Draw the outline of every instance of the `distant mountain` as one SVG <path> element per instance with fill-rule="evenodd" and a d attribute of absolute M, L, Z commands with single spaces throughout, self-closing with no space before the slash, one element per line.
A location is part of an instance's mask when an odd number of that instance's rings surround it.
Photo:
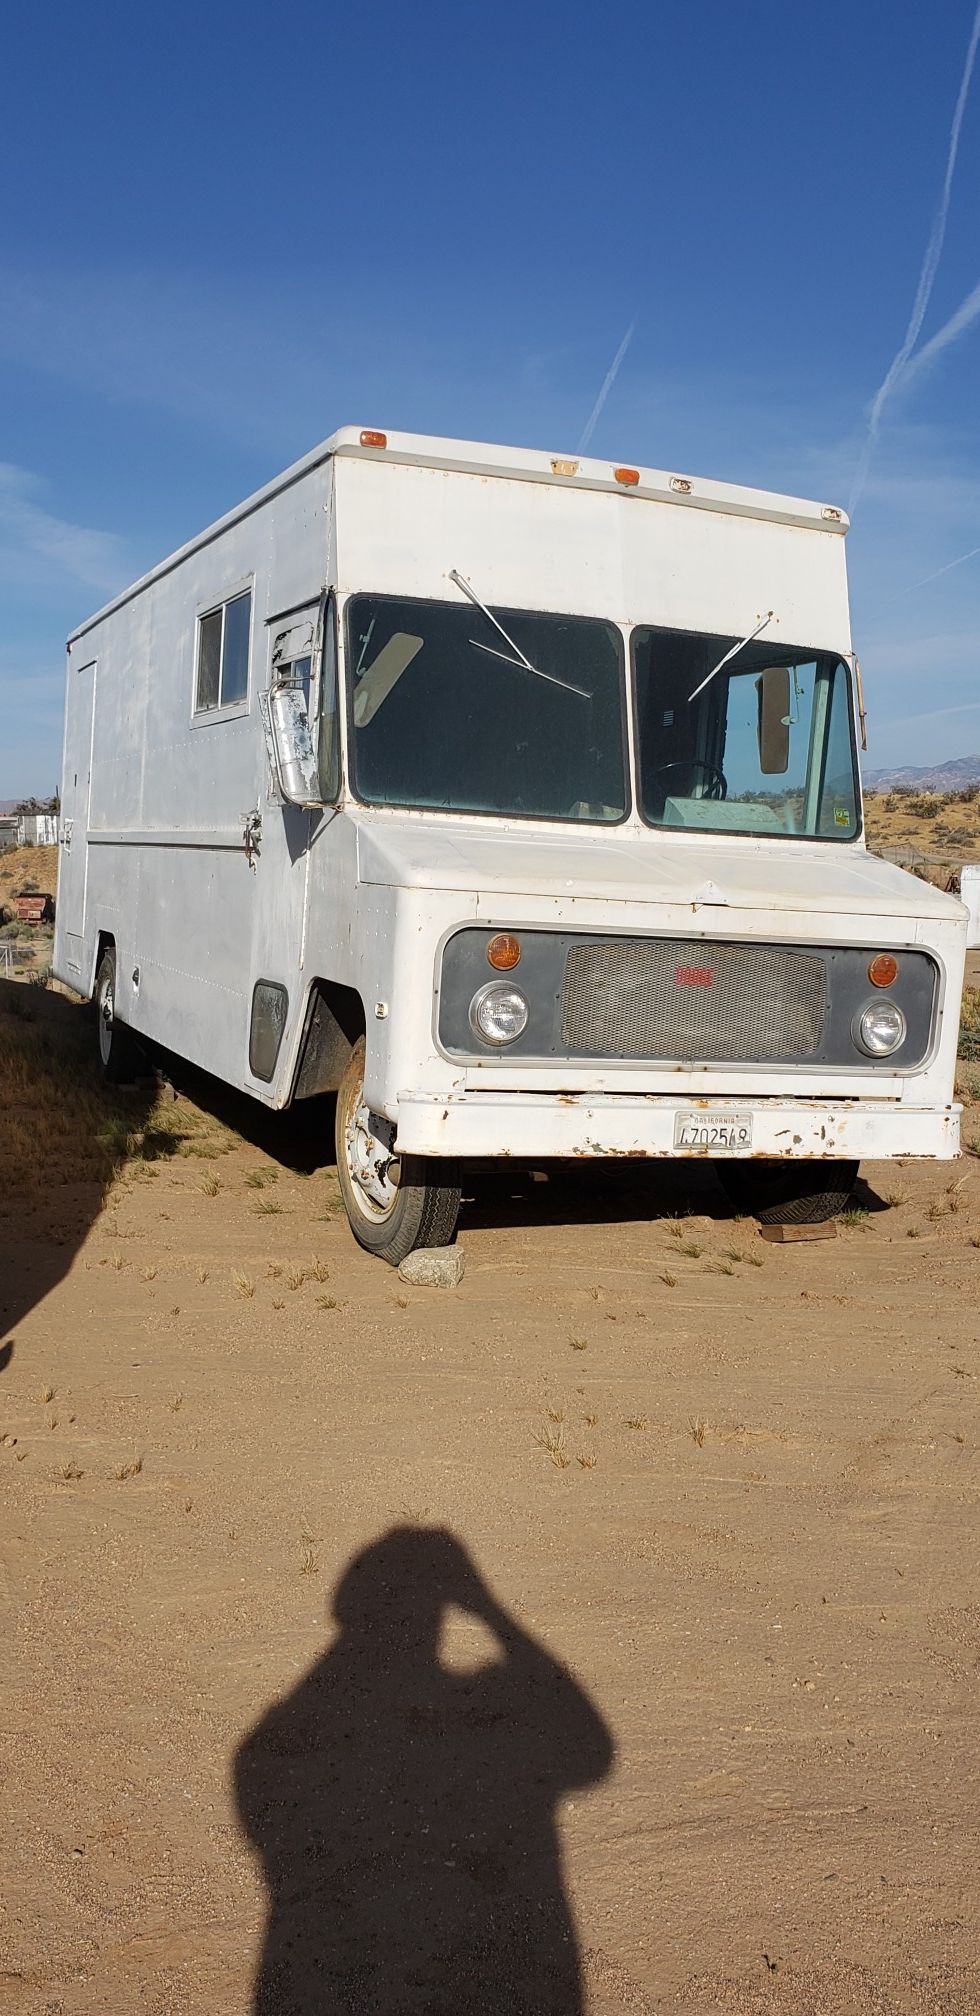
<path fill-rule="evenodd" d="M 972 785 L 980 785 L 980 754 L 974 754 L 933 766 L 884 769 L 864 772 L 864 787 L 870 791 L 893 791 L 897 789 L 911 789 L 919 791 L 951 792 Z"/>

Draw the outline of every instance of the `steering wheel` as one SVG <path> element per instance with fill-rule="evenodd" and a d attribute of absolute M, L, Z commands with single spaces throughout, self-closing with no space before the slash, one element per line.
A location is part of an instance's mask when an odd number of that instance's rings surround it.
<path fill-rule="evenodd" d="M 662 766 L 655 771 L 651 781 L 656 786 L 673 772 L 683 772 L 693 781 L 694 773 L 703 772 L 708 780 L 707 788 L 700 793 L 702 797 L 717 801 L 727 799 L 727 781 L 721 769 L 715 765 L 700 759 L 674 761 Z M 665 789 L 664 797 L 671 795 L 669 789 Z M 689 791 L 686 795 L 694 795 Z"/>

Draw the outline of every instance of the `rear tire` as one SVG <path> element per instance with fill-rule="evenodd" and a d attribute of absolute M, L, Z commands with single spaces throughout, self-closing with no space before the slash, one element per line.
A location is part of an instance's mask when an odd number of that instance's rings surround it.
<path fill-rule="evenodd" d="M 109 1084 L 131 1083 L 138 1074 L 140 1053 L 135 1039 L 127 1026 L 118 1020 L 115 1013 L 117 965 L 115 948 L 109 945 L 104 952 L 98 969 L 94 999 L 100 1069 L 104 1081 Z"/>
<path fill-rule="evenodd" d="M 354 1236 L 365 1249 L 395 1266 L 416 1248 L 450 1245 L 455 1237 L 460 1204 L 459 1169 L 455 1162 L 436 1158 L 389 1155 L 370 1127 L 370 1117 L 363 1099 L 365 1044 L 362 1037 L 353 1050 L 337 1095 L 335 1131 L 337 1173 L 346 1214 Z"/>
<path fill-rule="evenodd" d="M 827 1222 L 845 1210 L 857 1179 L 859 1164 L 853 1160 L 786 1161 L 719 1161 L 715 1166 L 720 1181 L 736 1211 L 755 1217 L 762 1224 L 813 1224 Z"/>

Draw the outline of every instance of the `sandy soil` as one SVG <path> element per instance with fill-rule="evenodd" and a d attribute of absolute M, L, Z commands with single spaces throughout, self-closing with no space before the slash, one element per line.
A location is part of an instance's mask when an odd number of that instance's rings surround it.
<path fill-rule="evenodd" d="M 0 1195 L 3 1629 L 0 2006 L 24 2016 L 238 2016 L 350 2011 L 711 2012 L 819 2016 L 980 2011 L 977 1741 L 980 1579 L 976 1542 L 980 1178 L 976 1168 L 866 1168 L 863 1207 L 835 1241 L 778 1249 L 729 1216 L 708 1172 L 606 1171 L 477 1185 L 461 1226 L 468 1271 L 456 1292 L 411 1290 L 356 1249 L 340 1214 L 319 1111 L 282 1125 L 199 1080 L 173 1105 L 137 1093 L 100 1107 L 79 1057 L 85 1023 L 67 1000 L 0 986 L 0 1066 L 7 1057 Z"/>

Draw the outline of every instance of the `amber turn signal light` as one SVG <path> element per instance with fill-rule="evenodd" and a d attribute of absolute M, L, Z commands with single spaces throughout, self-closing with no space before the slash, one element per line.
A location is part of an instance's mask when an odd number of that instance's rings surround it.
<path fill-rule="evenodd" d="M 871 960 L 868 970 L 868 978 L 875 987 L 888 987 L 896 980 L 899 969 L 898 962 L 895 956 L 889 953 L 880 953 Z"/>
<path fill-rule="evenodd" d="M 386 433 L 376 430 L 363 429 L 360 433 L 360 446 L 369 447 L 384 449 L 388 446 Z"/>
<path fill-rule="evenodd" d="M 486 949 L 487 962 L 497 971 L 510 971 L 517 966 L 521 958 L 521 948 L 518 939 L 510 933 L 498 933 L 489 942 Z"/>
<path fill-rule="evenodd" d="M 633 468 L 625 467 L 616 467 L 613 471 L 614 479 L 620 484 L 626 487 L 633 487 L 639 484 L 639 471 Z"/>

